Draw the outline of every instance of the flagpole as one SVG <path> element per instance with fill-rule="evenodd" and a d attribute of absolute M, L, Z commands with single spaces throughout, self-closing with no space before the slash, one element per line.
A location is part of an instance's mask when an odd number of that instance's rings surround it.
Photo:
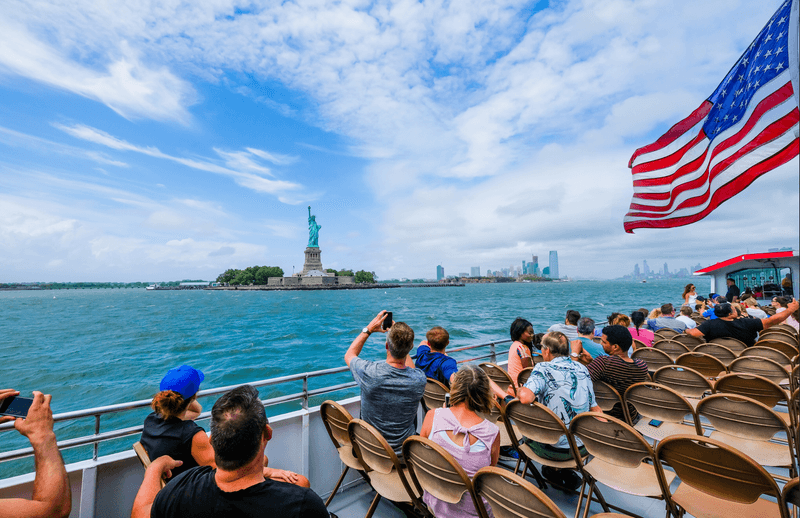
<path fill-rule="evenodd" d="M 788 47 L 789 69 L 791 77 L 791 81 L 797 106 L 800 110 L 800 56 L 798 40 L 800 36 L 799 32 L 800 0 L 793 0 L 790 15 L 790 19 L 788 39 Z M 800 125 L 795 130 L 795 136 L 800 138 Z"/>

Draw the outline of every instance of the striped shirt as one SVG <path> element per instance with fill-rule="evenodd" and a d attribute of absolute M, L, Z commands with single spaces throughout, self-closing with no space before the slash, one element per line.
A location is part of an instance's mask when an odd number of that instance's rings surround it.
<path fill-rule="evenodd" d="M 620 396 L 623 396 L 628 387 L 636 383 L 648 381 L 648 368 L 646 363 L 639 359 L 633 359 L 630 363 L 615 355 L 596 357 L 587 367 L 593 381 L 602 381 L 610 385 L 619 392 Z M 625 420 L 624 414 L 621 405 L 618 403 L 607 413 L 613 417 Z M 632 421 L 637 419 L 638 413 L 633 406 L 629 404 L 629 409 Z"/>

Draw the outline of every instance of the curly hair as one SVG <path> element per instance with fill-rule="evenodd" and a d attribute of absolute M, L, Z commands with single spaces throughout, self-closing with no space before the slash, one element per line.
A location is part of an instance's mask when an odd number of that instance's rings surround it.
<path fill-rule="evenodd" d="M 173 418 L 177 418 L 185 412 L 189 405 L 197 396 L 186 399 L 177 392 L 170 390 L 166 390 L 157 393 L 153 398 L 151 404 L 151 408 L 164 419 L 168 420 Z"/>

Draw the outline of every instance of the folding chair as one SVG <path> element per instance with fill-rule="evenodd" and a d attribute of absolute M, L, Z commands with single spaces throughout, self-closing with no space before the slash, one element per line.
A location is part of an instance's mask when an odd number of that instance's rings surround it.
<path fill-rule="evenodd" d="M 787 366 L 792 364 L 791 359 L 779 349 L 765 346 L 761 346 L 757 343 L 755 347 L 750 347 L 741 353 L 739 357 L 758 357 L 771 359 L 782 366 Z"/>
<path fill-rule="evenodd" d="M 713 392 L 713 387 L 710 381 L 706 377 L 690 368 L 674 365 L 670 366 L 668 365 L 657 370 L 653 376 L 653 382 L 665 386 L 674 390 L 687 399 L 693 407 L 696 407 L 697 403 L 705 394 Z"/>
<path fill-rule="evenodd" d="M 675 364 L 679 366 L 691 368 L 706 377 L 713 380 L 727 373 L 727 368 L 719 359 L 707 354 L 692 351 L 683 354 L 676 359 Z"/>
<path fill-rule="evenodd" d="M 757 347 L 761 347 L 773 349 L 779 351 L 791 360 L 798 355 L 798 349 L 796 345 L 779 339 L 775 339 L 771 337 L 759 339 L 754 345 Z"/>
<path fill-rule="evenodd" d="M 536 467 L 533 462 L 556 469 L 571 469 L 578 470 L 576 458 L 583 462 L 586 457 L 579 454 L 575 443 L 565 424 L 547 407 L 537 402 L 530 405 L 526 405 L 515 399 L 507 404 L 503 411 L 507 432 L 516 448 L 521 460 L 524 462 L 522 476 L 529 471 L 541 489 L 546 489 L 546 482 Z M 573 456 L 567 461 L 556 461 L 539 457 L 527 443 L 519 444 L 521 439 L 526 438 L 543 444 L 556 445 L 562 436 L 566 436 Z"/>
<path fill-rule="evenodd" d="M 783 504 L 781 492 L 773 478 L 757 463 L 746 455 L 723 443 L 709 438 L 680 435 L 664 439 L 657 447 L 657 455 L 659 470 L 662 462 L 672 468 L 681 482 L 674 492 L 666 485 L 666 495 L 680 517 L 685 512 L 698 517 L 755 518 L 788 518 Z M 761 498 L 765 494 L 774 497 L 777 502 Z"/>
<path fill-rule="evenodd" d="M 729 364 L 729 372 L 740 372 L 756 374 L 771 380 L 780 385 L 788 385 L 789 372 L 777 362 L 768 358 L 758 357 L 740 357 Z"/>
<path fill-rule="evenodd" d="M 644 436 L 657 442 L 668 436 L 679 434 L 694 434 L 702 435 L 703 432 L 694 410 L 688 400 L 670 388 L 650 382 L 644 382 L 632 385 L 625 391 L 624 398 L 627 404 L 633 405 L 642 417 L 634 427 L 638 431 Z M 691 425 L 684 424 L 687 414 L 691 416 Z M 661 421 L 660 425 L 650 425 L 651 420 Z"/>
<path fill-rule="evenodd" d="M 798 478 L 794 478 L 785 485 L 782 491 L 782 496 L 785 507 L 786 516 L 796 516 L 798 511 L 800 508 L 800 481 Z"/>
<path fill-rule="evenodd" d="M 664 352 L 674 360 L 678 358 L 681 355 L 689 352 L 689 348 L 685 345 L 679 342 L 672 340 L 661 340 L 653 343 L 653 348 Z"/>
<path fill-rule="evenodd" d="M 662 328 L 654 332 L 656 339 L 669 339 L 682 333 L 670 328 Z"/>
<path fill-rule="evenodd" d="M 409 484 L 406 475 L 407 468 L 401 465 L 395 453 L 380 433 L 374 427 L 359 419 L 353 419 L 348 426 L 348 431 L 355 456 L 368 476 L 372 487 L 377 492 L 364 518 L 371 518 L 381 498 L 385 498 L 396 503 L 412 504 L 422 515 L 431 516 L 421 498 L 421 494 L 415 492 Z"/>
<path fill-rule="evenodd" d="M 729 349 L 733 352 L 738 355 L 747 348 L 747 345 L 737 339 L 733 338 L 729 338 L 716 338 L 712 339 L 709 343 L 714 344 L 721 345 Z"/>
<path fill-rule="evenodd" d="M 444 407 L 446 402 L 446 396 L 449 392 L 449 389 L 442 383 L 428 377 L 422 400 L 424 409 L 426 412 L 432 409 Z"/>
<path fill-rule="evenodd" d="M 674 360 L 667 354 L 661 350 L 648 347 L 637 349 L 631 354 L 631 358 L 643 360 L 648 366 L 648 370 L 651 374 L 660 368 L 666 365 L 674 365 Z"/>
<path fill-rule="evenodd" d="M 478 365 L 487 375 L 490 379 L 496 383 L 503 391 L 507 391 L 509 386 L 514 387 L 514 381 L 506 371 L 497 365 L 492 363 L 482 363 Z M 516 387 L 513 392 L 516 394 Z"/>
<path fill-rule="evenodd" d="M 786 391 L 769 379 L 754 374 L 742 373 L 730 373 L 717 380 L 714 386 L 714 393 L 722 393 L 735 394 L 749 397 L 773 409 L 780 403 L 787 405 L 787 412 L 776 412 L 790 428 L 794 428 L 792 415 L 794 410 L 790 404 L 790 398 Z"/>
<path fill-rule="evenodd" d="M 340 404 L 330 400 L 326 400 L 320 407 L 320 415 L 324 425 L 333 444 L 336 449 L 341 461 L 345 466 L 333 490 L 325 503 L 326 507 L 328 506 L 340 487 L 349 469 L 352 468 L 358 471 L 364 476 L 363 467 L 354 455 L 348 431 L 348 425 L 353 419 L 350 413 Z"/>
<path fill-rule="evenodd" d="M 133 444 L 133 449 L 144 468 L 147 469 L 151 463 L 151 461 L 147 452 L 143 445 L 138 441 Z M 160 482 L 162 489 L 166 484 L 166 480 L 162 478 Z"/>
<path fill-rule="evenodd" d="M 714 428 L 710 438 L 724 443 L 744 453 L 763 466 L 788 468 L 791 477 L 797 475 L 793 435 L 787 424 L 769 407 L 749 397 L 733 394 L 714 394 L 701 400 L 697 407 L 697 416 L 707 419 Z M 786 443 L 774 442 L 775 436 L 782 433 L 786 435 Z M 777 475 L 772 475 L 777 478 L 786 479 Z"/>
<path fill-rule="evenodd" d="M 488 502 L 495 518 L 567 518 L 560 509 L 548 496 L 525 479 L 501 468 L 490 466 L 479 469 L 473 479 L 473 485 L 479 501 L 481 516 L 487 517 L 488 513 L 483 503 L 484 499 Z"/>
<path fill-rule="evenodd" d="M 683 333 L 672 337 L 671 336 L 671 340 L 681 343 L 691 350 L 700 345 L 706 342 L 703 338 L 695 337 L 695 336 Z"/>
<path fill-rule="evenodd" d="M 528 367 L 521 370 L 517 378 L 517 385 L 520 387 L 524 386 L 531 374 L 533 367 Z"/>
<path fill-rule="evenodd" d="M 470 478 L 459 463 L 443 448 L 428 438 L 417 436 L 411 436 L 403 442 L 403 454 L 408 470 L 409 477 L 415 486 L 415 490 L 420 494 L 425 491 L 438 499 L 451 504 L 458 504 L 464 498 L 469 498 L 477 511 L 479 509 L 476 496 Z"/>
<path fill-rule="evenodd" d="M 592 495 L 596 493 L 604 511 L 609 512 L 609 506 L 597 487 L 597 483 L 601 483 L 619 492 L 639 496 L 665 500 L 666 515 L 670 515 L 671 507 L 665 496 L 665 486 L 669 485 L 674 477 L 674 473 L 662 471 L 655 461 L 655 454 L 652 448 L 638 431 L 622 421 L 598 412 L 585 412 L 576 416 L 570 423 L 570 430 L 576 438 L 580 439 L 592 457 L 587 463 L 580 467 L 589 489 L 586 498 L 586 505 L 583 517 L 587 518 Z"/>
<path fill-rule="evenodd" d="M 732 361 L 738 357 L 738 354 L 727 347 L 714 343 L 705 343 L 696 347 L 692 352 L 707 354 L 716 358 L 724 365 L 727 367 L 730 363 Z"/>
<path fill-rule="evenodd" d="M 616 404 L 619 404 L 622 409 L 625 416 L 625 421 L 630 424 L 630 419 L 627 407 L 624 404 L 622 397 L 616 389 L 607 383 L 600 381 L 593 381 L 596 404 L 606 413 L 613 409 Z"/>

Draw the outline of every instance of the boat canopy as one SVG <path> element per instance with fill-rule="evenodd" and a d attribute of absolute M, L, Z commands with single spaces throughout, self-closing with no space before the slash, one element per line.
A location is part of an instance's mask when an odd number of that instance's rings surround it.
<path fill-rule="evenodd" d="M 800 282 L 800 257 L 797 250 L 783 250 L 764 253 L 744 254 L 693 272 L 695 276 L 706 275 L 711 276 L 711 292 L 723 294 L 727 291 L 726 280 L 732 278 L 743 293 L 747 287 L 755 293 L 762 293 L 757 299 L 768 301 L 774 296 L 791 296 L 798 299 L 798 286 Z"/>

